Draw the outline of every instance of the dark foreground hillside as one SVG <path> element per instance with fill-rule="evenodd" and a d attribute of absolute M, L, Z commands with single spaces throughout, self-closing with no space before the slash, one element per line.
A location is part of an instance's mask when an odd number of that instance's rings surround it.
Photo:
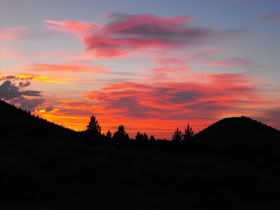
<path fill-rule="evenodd" d="M 68 139 L 74 137 L 76 134 L 76 132 L 54 124 L 47 121 L 34 116 L 30 115 L 30 113 L 26 112 L 8 104 L 0 100 L 0 127 L 1 131 L 0 133 L 1 143 L 8 143 L 25 144 L 29 143 L 33 141 L 50 141 Z"/>
<path fill-rule="evenodd" d="M 92 142 L 84 139 L 82 135 L 31 116 L 24 112 L 0 101 L 0 190 L 2 195 L 0 199 L 0 209 L 105 209 L 228 209 L 279 209 L 279 198 L 280 189 L 278 153 L 270 152 L 272 147 L 256 147 L 248 148 L 248 142 L 256 134 L 238 135 L 239 147 L 228 148 L 224 146 L 226 141 L 232 142 L 231 134 L 226 137 L 221 134 L 229 132 L 216 131 L 216 125 L 196 136 L 196 142 L 191 144 L 157 143 L 149 144 L 119 143 L 96 143 L 97 139 L 92 139 Z M 265 127 L 266 135 L 260 138 L 264 143 L 271 142 L 276 152 L 279 132 Z M 227 123 L 220 122 L 219 127 L 230 129 Z M 230 127 L 235 128 L 240 124 L 230 122 Z M 211 144 L 220 144 L 222 140 L 224 145 L 216 148 Z M 244 124 L 242 128 L 249 126 Z M 201 144 L 202 140 L 207 143 Z"/>
<path fill-rule="evenodd" d="M 237 117 L 227 118 L 219 121 L 210 126 L 202 131 L 195 136 L 202 143 L 200 144 L 207 147 L 207 148 L 211 147 L 213 149 L 223 149 L 230 150 L 234 149 L 249 150 L 271 150 L 279 148 L 280 138 L 280 132 L 273 128 L 259 122 L 243 116 L 244 117 Z"/>

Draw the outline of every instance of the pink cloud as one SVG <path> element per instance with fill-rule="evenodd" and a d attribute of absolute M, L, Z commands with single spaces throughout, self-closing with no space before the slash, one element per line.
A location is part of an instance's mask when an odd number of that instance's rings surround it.
<path fill-rule="evenodd" d="M 262 112 L 258 118 L 262 121 L 266 122 L 270 125 L 275 127 L 276 128 L 280 129 L 280 107 L 273 107 L 269 109 L 266 109 Z"/>
<path fill-rule="evenodd" d="M 101 25 L 94 23 L 71 21 L 46 20 L 48 28 L 72 33 L 80 38 L 87 51 L 92 52 L 95 56 L 102 57 L 113 57 L 120 56 L 144 49 L 146 50 L 157 49 L 163 49 L 167 50 L 176 49 L 186 49 L 186 47 L 190 48 L 192 46 L 203 45 L 214 40 L 220 40 L 221 38 L 234 36 L 238 37 L 250 34 L 247 30 L 231 29 L 220 30 L 215 28 L 194 26 L 191 24 L 192 16 L 163 17 L 147 14 L 132 15 L 122 14 L 109 14 L 109 23 Z"/>
<path fill-rule="evenodd" d="M 82 101 L 68 100 L 62 100 L 56 105 L 54 110 L 50 113 L 43 113 L 45 118 L 72 128 L 80 130 L 84 129 L 88 121 L 88 117 L 92 114 L 96 115 L 105 133 L 109 128 L 112 132 L 119 124 L 125 124 L 129 133 L 133 135 L 139 130 L 146 131 L 159 137 L 169 137 L 177 126 L 184 127 L 188 121 L 197 131 L 205 127 L 215 121 L 224 117 L 246 115 L 253 117 L 258 116 L 259 108 L 268 108 L 276 105 L 270 103 L 267 100 L 256 87 L 257 83 L 254 79 L 243 74 L 228 74 L 192 73 L 179 81 L 173 80 L 159 81 L 146 80 L 142 82 L 130 82 L 126 81 L 109 83 L 99 90 L 95 90 L 83 95 L 86 99 Z M 164 64 L 166 61 L 158 61 Z M 174 63 L 178 63 L 175 59 Z"/>
<path fill-rule="evenodd" d="M 253 108 L 264 104 L 264 100 L 261 94 L 257 91 L 254 80 L 251 79 L 242 74 L 205 74 L 200 80 L 188 79 L 186 81 L 174 82 L 170 81 L 164 82 L 124 82 L 108 84 L 100 90 L 92 91 L 85 96 L 93 103 L 92 110 L 102 121 L 109 123 L 113 119 L 121 119 L 130 128 L 137 127 L 141 130 L 145 130 L 145 126 L 153 122 L 152 126 L 160 127 L 162 130 L 155 134 L 162 136 L 169 131 L 170 135 L 173 130 L 169 127 L 176 122 L 176 126 L 182 126 L 187 122 L 191 122 L 197 131 L 214 121 L 227 116 L 247 114 L 255 114 Z"/>
<path fill-rule="evenodd" d="M 0 28 L 0 44 L 1 42 L 5 43 L 15 41 L 21 38 L 25 29 L 24 27 L 16 27 L 14 28 Z"/>
<path fill-rule="evenodd" d="M 3 59 L 12 59 L 20 57 L 20 55 L 16 52 L 7 48 L 0 48 L 0 58 Z"/>
<path fill-rule="evenodd" d="M 116 14 L 112 16 L 112 21 L 100 28 L 97 32 L 85 37 L 84 42 L 88 50 L 95 51 L 96 54 L 100 56 L 117 56 L 137 49 L 148 48 L 152 48 L 156 49 L 161 48 L 180 48 L 183 46 L 201 42 L 212 32 L 211 29 L 207 28 L 192 27 L 188 24 L 191 19 L 190 16 L 169 18 L 164 18 L 152 15 L 132 15 Z"/>
<path fill-rule="evenodd" d="M 53 30 L 67 32 L 72 33 L 76 35 L 81 36 L 87 33 L 89 33 L 93 30 L 97 28 L 97 25 L 93 23 L 86 22 L 70 21 L 63 21 L 49 20 L 45 20 L 45 24 L 46 22 L 47 24 L 48 29 Z"/>
<path fill-rule="evenodd" d="M 192 70 L 190 66 L 189 67 L 183 59 L 165 58 L 159 58 L 161 59 L 157 59 L 156 62 L 156 63 L 160 66 L 152 70 L 155 75 L 163 74 L 167 74 L 172 73 L 170 74 L 179 73 L 184 73 L 188 72 Z"/>
<path fill-rule="evenodd" d="M 245 76 L 238 74 L 215 74 L 213 75 L 208 75 L 208 81 L 200 82 L 172 82 L 154 83 L 148 84 L 144 83 L 126 82 L 108 85 L 99 91 L 93 91 L 88 94 L 89 99 L 97 103 L 107 111 L 113 110 L 126 117 L 139 118 L 175 119 L 183 119 L 187 116 L 190 118 L 200 118 L 203 114 L 209 118 L 214 118 L 225 111 L 225 110 L 235 108 L 236 105 L 245 98 L 249 100 L 258 98 L 257 94 L 255 91 L 255 86 L 251 84 Z"/>
<path fill-rule="evenodd" d="M 115 14 L 111 14 L 109 23 L 102 25 L 98 25 L 94 23 L 71 21 L 46 20 L 48 28 L 53 28 L 71 33 L 79 37 L 87 50 L 93 52 L 96 56 L 105 57 L 113 57 L 122 55 L 143 49 L 172 49 L 176 48 L 181 49 L 187 46 L 202 44 L 206 43 L 209 39 L 218 34 L 225 34 L 236 33 L 236 30 L 220 30 L 204 27 L 196 27 L 191 25 L 191 21 L 192 17 L 188 16 L 170 17 L 161 17 L 153 15 L 137 15 Z"/>

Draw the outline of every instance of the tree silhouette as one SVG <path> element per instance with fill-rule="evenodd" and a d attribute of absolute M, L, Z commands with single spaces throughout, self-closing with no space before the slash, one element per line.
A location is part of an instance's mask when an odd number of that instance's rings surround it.
<path fill-rule="evenodd" d="M 150 142 L 155 142 L 156 140 L 154 136 L 155 135 L 151 135 L 150 138 Z"/>
<path fill-rule="evenodd" d="M 140 132 L 137 132 L 135 139 L 137 142 L 148 142 L 148 135 L 145 133 L 141 134 Z"/>
<path fill-rule="evenodd" d="M 90 121 L 87 127 L 86 134 L 90 136 L 91 137 L 101 137 L 101 128 L 98 122 L 98 121 L 94 115 L 92 117 L 91 115 Z"/>
<path fill-rule="evenodd" d="M 118 131 L 115 132 L 113 136 L 113 140 L 119 142 L 125 142 L 129 140 L 129 137 L 125 130 L 124 126 L 122 125 L 121 124 L 118 128 Z"/>
<path fill-rule="evenodd" d="M 127 205 L 137 203 L 141 199 L 147 203 L 155 201 L 161 201 L 163 197 L 171 196 L 170 205 L 165 205 L 159 202 L 159 208 L 164 209 L 170 206 L 176 206 L 193 203 L 194 209 L 205 209 L 217 206 L 226 209 L 246 209 L 249 205 L 253 209 L 262 209 L 263 205 L 279 210 L 279 201 L 278 197 L 280 184 L 279 175 L 279 146 L 280 131 L 245 117 L 225 119 L 210 126 L 198 134 L 190 141 L 196 144 L 181 145 L 181 142 L 171 145 L 169 141 L 157 139 L 156 143 L 147 144 L 142 147 L 141 143 L 133 145 L 134 141 L 118 143 L 111 142 L 100 146 L 93 141 L 84 142 L 84 133 L 73 131 L 54 124 L 8 104 L 0 100 L 0 135 L 1 189 L 4 193 L 1 198 L 4 202 L 11 200 L 34 200 L 39 207 L 42 198 L 65 200 L 65 202 L 73 203 L 73 209 L 80 209 L 81 203 L 85 206 L 92 204 L 91 200 L 93 196 L 105 192 L 107 196 L 98 196 L 92 208 L 104 207 L 104 203 L 110 200 L 116 201 L 107 208 L 118 208 L 115 203 Z M 115 136 L 123 140 L 128 137 L 123 126 L 120 126 Z M 102 131 L 95 118 L 89 125 L 89 130 Z M 190 126 L 186 124 L 186 131 L 182 130 L 186 137 L 192 136 L 193 132 Z M 183 136 L 178 127 L 173 138 L 177 140 Z M 25 205 L 22 209 L 34 209 L 33 202 L 30 207 Z M 172 199 L 179 195 L 185 200 Z M 14 205 L 8 205 L 6 209 L 12 209 Z M 107 131 L 107 137 L 112 136 L 111 132 Z M 198 203 L 201 198 L 207 202 Z M 21 167 L 9 167 L 13 164 Z M 82 202 L 73 202 L 78 198 Z M 150 192 L 147 196 L 142 192 Z M 233 194 L 234 200 L 228 196 Z M 139 133 L 143 138 L 145 133 Z M 150 142 L 154 137 L 150 136 Z"/>
<path fill-rule="evenodd" d="M 178 128 L 177 128 L 174 133 L 172 138 L 172 142 L 173 141 L 177 143 L 182 141 L 182 133 L 180 129 Z"/>
<path fill-rule="evenodd" d="M 185 132 L 183 136 L 183 140 L 184 142 L 188 142 L 192 140 L 194 136 L 194 133 L 192 128 L 189 124 L 188 122 L 187 129 L 186 127 Z"/>
<path fill-rule="evenodd" d="M 137 132 L 135 139 L 137 142 L 141 141 L 142 139 L 142 134 L 141 136 L 140 132 Z"/>
<path fill-rule="evenodd" d="M 108 132 L 106 134 L 106 140 L 110 141 L 112 138 L 112 134 L 110 130 L 108 130 Z"/>
<path fill-rule="evenodd" d="M 148 136 L 145 132 L 143 135 L 143 141 L 146 142 L 148 141 Z"/>

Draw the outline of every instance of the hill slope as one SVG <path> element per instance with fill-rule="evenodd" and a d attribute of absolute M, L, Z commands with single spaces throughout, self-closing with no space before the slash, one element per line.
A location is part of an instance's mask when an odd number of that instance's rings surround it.
<path fill-rule="evenodd" d="M 224 156 L 193 149 L 192 145 L 176 144 L 156 144 L 152 145 L 128 144 L 92 144 L 93 140 L 87 143 L 80 141 L 81 137 L 74 132 L 33 116 L 12 106 L 0 101 L 0 191 L 2 195 L 0 199 L 0 209 L 68 209 L 192 209 L 279 209 L 278 197 L 280 190 L 278 159 L 265 156 L 258 158 L 259 154 L 249 153 L 255 157 L 251 159 L 237 158 L 233 155 L 228 158 Z M 234 132 L 229 133 L 233 126 L 236 130 L 236 122 L 226 119 L 211 126 L 199 135 L 206 137 L 205 141 L 213 143 L 222 139 L 226 141 L 232 139 L 224 139 L 226 133 L 234 135 Z M 260 127 L 248 120 L 253 130 Z M 265 127 L 263 133 L 275 133 L 270 129 Z M 63 141 L 70 138 L 75 141 Z"/>
<path fill-rule="evenodd" d="M 280 132 L 275 129 L 250 118 L 242 116 L 243 117 L 238 117 L 226 118 L 217 122 L 213 124 L 196 135 L 196 137 L 201 143 L 201 144 L 218 148 L 232 148 L 236 147 L 243 148 L 263 148 L 279 146 L 280 136 Z"/>
<path fill-rule="evenodd" d="M 24 140 L 24 142 L 35 140 L 42 140 L 61 139 L 68 138 L 76 134 L 76 132 L 57 125 L 40 118 L 34 116 L 29 113 L 15 107 L 5 102 L 0 100 L 0 140 L 3 144 L 3 141 L 9 141 L 10 143 L 15 142 L 20 143 L 20 140 Z"/>

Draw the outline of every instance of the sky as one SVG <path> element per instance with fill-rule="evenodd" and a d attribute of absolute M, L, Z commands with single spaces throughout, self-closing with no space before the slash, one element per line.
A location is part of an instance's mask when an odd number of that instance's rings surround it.
<path fill-rule="evenodd" d="M 132 137 L 138 130 L 162 138 L 169 138 L 177 127 L 184 129 L 188 123 L 198 132 L 215 121 L 227 117 L 245 115 L 280 129 L 280 73 L 279 69 L 280 35 L 280 0 L 117 0 L 84 0 L 80 1 L 68 0 L 0 0 L 0 98 L 19 107 L 58 124 L 77 130 L 84 130 L 92 114 L 96 116 L 105 134 L 110 129 L 113 133 L 119 125 L 123 124 Z"/>

